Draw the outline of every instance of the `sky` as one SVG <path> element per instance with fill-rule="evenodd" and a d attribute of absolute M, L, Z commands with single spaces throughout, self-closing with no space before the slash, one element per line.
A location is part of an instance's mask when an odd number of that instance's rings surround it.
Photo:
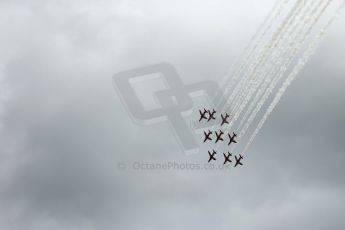
<path fill-rule="evenodd" d="M 112 76 L 121 71 L 163 62 L 172 64 L 185 84 L 209 80 L 219 82 L 239 56 L 274 4 L 274 0 L 254 1 L 199 0 L 95 1 L 42 1 L 1 0 L 0 5 L 0 230 L 34 230 L 121 229 L 125 230 L 146 229 L 235 229 L 239 230 L 264 229 L 344 229 L 345 221 L 342 214 L 345 210 L 345 141 L 345 65 L 345 20 L 344 11 L 334 23 L 314 55 L 289 88 L 248 151 L 242 167 L 225 170 L 139 170 L 134 168 L 134 163 L 153 162 L 202 163 L 208 159 L 205 151 L 195 155 L 184 155 L 170 127 L 166 122 L 144 125 L 134 121 L 113 87 Z"/>

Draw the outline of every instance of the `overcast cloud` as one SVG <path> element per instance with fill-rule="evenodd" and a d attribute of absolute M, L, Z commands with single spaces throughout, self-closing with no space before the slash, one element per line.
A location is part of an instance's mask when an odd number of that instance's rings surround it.
<path fill-rule="evenodd" d="M 144 127 L 135 123 L 131 119 L 112 86 L 112 75 L 120 71 L 161 62 L 168 62 L 175 66 L 184 82 L 191 83 L 206 80 L 219 81 L 247 43 L 271 8 L 275 1 L 229 1 L 225 0 L 205 1 L 165 1 L 159 0 L 137 1 L 81 1 L 77 0 L 65 1 L 12 1 L 1 0 L 0 6 L 0 230 L 108 229 L 168 229 L 234 229 L 238 230 L 265 229 L 344 229 L 345 195 L 345 76 L 345 17 L 341 17 L 335 22 L 316 53 L 288 90 L 249 150 L 243 167 L 228 171 L 137 171 L 128 169 L 133 161 L 150 161 L 205 162 L 203 154 L 188 156 L 184 155 L 166 122 Z M 118 170 L 118 162 L 128 163 L 126 170 Z"/>

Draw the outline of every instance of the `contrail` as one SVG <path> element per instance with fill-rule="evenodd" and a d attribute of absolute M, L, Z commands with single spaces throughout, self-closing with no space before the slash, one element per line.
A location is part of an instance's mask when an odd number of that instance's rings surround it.
<path fill-rule="evenodd" d="M 270 114 L 271 114 L 273 110 L 278 103 L 288 87 L 297 75 L 301 69 L 302 69 L 309 59 L 314 53 L 319 43 L 321 42 L 330 26 L 333 22 L 338 16 L 341 9 L 344 7 L 345 1 L 342 1 L 341 5 L 337 9 L 335 14 L 320 31 L 320 32 L 314 40 L 309 46 L 303 56 L 299 59 L 298 64 L 297 64 L 284 82 L 281 88 L 280 88 L 273 101 L 269 106 L 263 117 L 260 121 L 257 127 L 251 136 L 249 140 L 244 149 L 243 154 L 247 151 L 250 145 L 260 130 Z"/>

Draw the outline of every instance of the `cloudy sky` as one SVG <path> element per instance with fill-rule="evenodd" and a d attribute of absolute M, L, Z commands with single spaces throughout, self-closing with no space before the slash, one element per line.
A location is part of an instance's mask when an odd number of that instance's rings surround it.
<path fill-rule="evenodd" d="M 182 151 L 167 122 L 145 125 L 134 122 L 112 85 L 112 76 L 120 71 L 167 61 L 174 66 L 185 84 L 206 80 L 219 81 L 239 55 L 268 13 L 274 1 L 183 0 L 169 1 L 155 0 L 139 1 L 123 0 L 79 1 L 36 0 L 30 1 L 0 0 L 0 230 L 26 230 L 129 229 L 236 229 L 240 230 L 263 229 L 343 229 L 345 224 L 343 216 L 345 209 L 345 80 L 345 21 L 344 12 L 332 26 L 315 54 L 288 90 L 249 150 L 243 167 L 232 170 L 133 170 L 133 162 L 205 162 L 205 154 L 186 156 Z"/>

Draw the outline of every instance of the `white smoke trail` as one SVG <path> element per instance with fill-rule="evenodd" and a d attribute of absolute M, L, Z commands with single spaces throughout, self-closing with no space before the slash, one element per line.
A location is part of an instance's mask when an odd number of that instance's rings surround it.
<path fill-rule="evenodd" d="M 265 73 L 264 80 L 258 88 L 258 90 L 254 98 L 251 102 L 243 117 L 242 118 L 240 123 L 238 127 L 241 130 L 244 123 L 252 110 L 257 103 L 262 91 L 268 86 L 269 82 L 275 78 L 276 70 L 278 70 L 278 74 L 281 70 L 283 65 L 285 65 L 285 60 L 292 57 L 292 52 L 290 55 L 290 51 L 292 48 L 291 44 L 299 37 L 301 33 L 307 25 L 308 20 L 306 19 L 306 15 L 310 15 L 309 11 L 312 10 L 313 4 L 306 8 L 300 19 L 295 18 L 300 21 L 289 31 L 286 32 L 290 34 L 290 36 L 288 36 L 286 41 L 284 41 L 285 46 L 279 48 L 279 52 L 273 53 L 273 62 L 269 63 L 270 69 L 269 67 Z M 301 26 L 303 28 L 298 31 L 297 30 Z M 319 2 L 312 2 L 318 4 L 318 3 Z M 275 68 L 279 66 L 281 68 Z M 286 57 L 284 56 L 289 55 Z"/>
<path fill-rule="evenodd" d="M 288 15 L 280 26 L 278 30 L 273 37 L 272 40 L 266 48 L 264 53 L 261 55 L 261 59 L 253 64 L 248 72 L 247 77 L 243 79 L 242 84 L 237 87 L 233 93 L 237 96 L 232 95 L 233 100 L 232 101 L 233 103 L 228 103 L 227 106 L 228 106 L 234 103 L 233 110 L 236 112 L 232 119 L 228 127 L 231 127 L 234 122 L 235 122 L 245 106 L 245 105 L 252 95 L 253 87 L 255 87 L 255 80 L 262 80 L 259 74 L 260 69 L 265 67 L 268 59 L 273 56 L 271 54 L 276 47 L 280 44 L 285 35 L 286 30 L 289 29 L 292 23 L 292 19 L 297 16 L 300 12 L 302 8 L 300 8 L 301 4 L 301 1 L 297 1 Z M 255 79 L 258 75 L 260 79 Z M 240 90 L 240 92 L 237 91 Z"/>
<path fill-rule="evenodd" d="M 285 52 L 284 46 L 291 38 L 295 31 L 297 31 L 298 26 L 293 26 L 293 29 L 289 32 L 290 27 L 286 28 L 286 31 L 281 32 L 287 34 L 287 36 L 282 38 L 280 43 L 275 44 L 271 53 L 268 60 L 263 64 L 263 68 L 259 69 L 253 74 L 254 78 L 242 91 L 240 95 L 240 100 L 238 100 L 233 109 L 238 113 L 235 115 L 232 125 L 237 120 L 241 113 L 243 111 L 255 92 L 257 91 L 261 84 L 265 83 L 264 79 L 268 77 L 270 78 L 274 76 L 274 72 L 268 75 L 266 74 L 270 71 L 276 70 L 281 59 Z M 292 25 L 297 17 L 302 8 L 300 8 L 298 12 L 294 18 L 290 22 L 289 20 L 289 25 Z M 305 15 L 307 11 L 305 11 L 303 15 Z M 282 47 L 278 46 L 281 45 Z"/>
<path fill-rule="evenodd" d="M 267 119 L 268 117 L 272 112 L 275 107 L 278 103 L 288 87 L 313 54 L 315 52 L 318 45 L 322 40 L 325 34 L 333 22 L 338 16 L 340 10 L 344 7 L 345 1 L 342 1 L 341 5 L 338 8 L 335 14 L 320 31 L 320 32 L 314 40 L 309 46 L 304 54 L 299 60 L 298 64 L 297 64 L 284 82 L 282 86 L 279 90 L 274 99 L 268 108 L 263 117 L 260 121 L 257 127 L 250 138 L 244 149 L 243 154 L 245 154 L 249 147 Z"/>
<path fill-rule="evenodd" d="M 314 16 L 318 11 L 316 9 L 321 8 L 319 11 L 322 12 L 322 8 L 322 4 L 318 4 L 326 0 L 321 0 L 318 2 L 309 2 L 313 4 L 306 8 L 302 14 L 300 19 L 296 25 L 292 27 L 291 31 L 286 31 L 291 35 L 287 39 L 283 41 L 285 45 L 277 48 L 281 50 L 273 57 L 274 62 L 269 65 L 272 66 L 276 66 L 280 67 L 277 75 L 281 75 L 288 69 L 285 67 L 289 61 L 294 59 L 297 52 L 299 50 L 297 45 L 293 46 L 291 44 L 299 44 L 298 40 L 303 41 L 311 27 L 313 28 L 314 23 L 308 23 Z M 276 78 L 274 69 L 276 68 L 272 67 L 266 70 L 268 71 L 264 74 L 266 77 L 263 84 L 262 84 L 260 89 L 258 89 L 258 93 L 267 87 L 268 83 Z M 238 140 L 242 140 L 243 132 L 240 128 L 240 124 L 238 131 L 239 131 Z M 288 56 L 286 57 L 282 54 L 287 54 Z M 297 38 L 302 37 L 302 40 Z M 237 146 L 233 146 L 232 151 L 235 147 Z M 317 18 L 317 15 L 314 17 Z"/>
<path fill-rule="evenodd" d="M 230 126 L 236 121 L 242 110 L 246 106 L 246 101 L 250 99 L 252 93 L 255 89 L 257 80 L 259 82 L 263 79 L 259 74 L 266 66 L 268 61 L 271 56 L 271 54 L 274 49 L 282 40 L 284 38 L 285 32 L 289 25 L 289 21 L 294 14 L 298 15 L 299 11 L 291 11 L 285 21 L 280 27 L 277 32 L 272 41 L 267 48 L 265 53 L 261 57 L 258 62 L 253 65 L 250 69 L 246 78 L 244 78 L 243 85 L 239 87 L 240 91 L 234 98 L 232 102 L 234 105 L 232 109 L 236 112 L 234 115 L 229 126 Z M 296 9 L 298 5 L 295 5 Z M 234 93 L 236 93 L 236 89 Z"/>
<path fill-rule="evenodd" d="M 295 55 L 300 51 L 304 44 L 308 36 L 311 32 L 315 25 L 319 20 L 322 15 L 332 0 L 328 0 L 318 13 L 312 22 L 309 28 L 303 28 L 296 34 L 300 35 L 296 37 L 292 40 L 296 40 L 298 42 L 294 42 L 294 46 L 289 46 L 292 48 L 292 52 L 290 56 L 287 60 L 281 67 L 278 75 L 274 76 L 270 84 L 270 81 L 266 81 L 262 88 L 258 92 L 242 120 L 240 126 L 240 136 L 243 136 L 246 131 L 249 127 L 255 118 L 257 113 L 259 112 L 261 108 L 272 92 L 276 85 L 283 75 L 287 69 L 288 65 L 291 64 L 294 59 Z M 315 7 L 312 14 L 309 15 L 307 21 L 311 20 L 313 16 L 313 12 L 316 15 L 317 11 Z M 252 110 L 250 117 L 244 126 L 245 127 L 241 127 L 247 117 Z M 252 111 L 255 105 L 256 105 L 255 109 Z M 303 31 L 306 29 L 305 33 Z M 259 98 L 261 100 L 258 102 Z M 297 38 L 300 37 L 300 39 Z"/>
<path fill-rule="evenodd" d="M 263 48 L 260 52 L 257 52 L 253 59 L 254 59 L 254 62 L 250 60 L 251 61 L 247 62 L 249 65 L 244 75 L 241 73 L 242 74 L 234 77 L 236 78 L 240 76 L 242 77 L 230 95 L 226 94 L 225 93 L 225 97 L 227 97 L 227 102 L 224 106 L 225 109 L 220 109 L 225 112 L 228 108 L 233 102 L 238 100 L 239 95 L 239 91 L 242 91 L 243 87 L 245 87 L 249 77 L 252 72 L 261 65 L 261 63 L 265 60 L 267 55 L 271 50 L 275 43 L 278 42 L 280 37 L 283 33 L 279 33 L 284 29 L 286 25 L 288 20 L 296 14 L 295 8 L 297 8 L 301 3 L 301 1 L 297 1 L 282 24 L 272 37 Z"/>
<path fill-rule="evenodd" d="M 253 35 L 239 60 L 241 64 L 237 70 L 238 71 L 231 74 L 227 74 L 223 79 L 221 83 L 221 89 L 220 93 L 227 97 L 228 92 L 230 91 L 237 81 L 243 70 L 247 67 L 251 60 L 253 60 L 256 51 L 262 44 L 263 40 L 266 35 L 271 29 L 274 22 L 278 19 L 284 8 L 290 0 L 285 0 L 283 1 L 276 1 L 276 2 L 270 12 L 261 25 L 259 30 Z M 263 27 L 267 24 L 266 28 L 264 30 Z M 252 45 L 252 47 L 249 51 L 249 49 Z M 254 41 L 257 39 L 256 43 Z"/>
<path fill-rule="evenodd" d="M 238 72 L 229 73 L 225 75 L 220 84 L 221 88 L 222 94 L 226 95 L 228 90 L 232 87 L 238 77 L 240 72 L 246 67 L 248 63 L 253 57 L 252 55 L 255 54 L 256 49 L 261 45 L 264 37 L 269 31 L 271 28 L 273 23 L 278 17 L 281 13 L 284 7 L 290 0 L 285 0 L 283 1 L 276 1 L 273 7 L 264 21 L 256 32 L 251 38 L 248 44 L 245 48 L 243 53 L 236 63 L 229 69 L 233 71 L 236 64 L 242 63 L 237 70 Z M 267 26 L 264 30 L 264 27 L 267 23 Z M 261 30 L 263 32 L 260 34 Z M 258 40 L 255 42 L 256 38 Z M 226 85 L 229 83 L 231 85 Z"/>
<path fill-rule="evenodd" d="M 294 28 L 293 26 L 295 18 L 299 15 L 305 5 L 306 4 L 301 4 L 301 1 L 297 1 L 283 21 L 280 25 L 279 29 L 274 34 L 268 44 L 265 48 L 264 52 L 258 53 L 261 55 L 261 59 L 255 63 L 252 63 L 252 67 L 250 71 L 248 72 L 253 72 L 254 70 L 257 76 L 259 74 L 256 72 L 259 71 L 261 66 L 263 66 L 267 68 L 266 65 L 268 59 L 273 57 L 272 56 L 271 54 L 278 45 L 279 44 L 286 40 L 287 36 L 290 36 L 286 32 L 290 30 L 291 27 Z M 248 73 L 247 76 L 251 76 Z M 259 80 L 262 78 L 257 78 Z M 263 76 L 259 75 L 259 77 Z M 234 119 L 235 118 L 233 118 L 232 123 Z M 262 65 L 260 64 L 263 63 Z"/>
<path fill-rule="evenodd" d="M 256 33 L 253 35 L 241 56 L 236 63 L 236 65 L 234 65 L 229 69 L 234 72 L 226 74 L 222 81 L 220 85 L 221 87 L 217 94 L 215 95 L 214 100 L 216 102 L 215 106 L 216 108 L 221 107 L 223 102 L 222 98 L 226 98 L 229 91 L 235 86 L 237 82 L 239 77 L 246 68 L 251 61 L 256 58 L 258 52 L 256 52 L 264 42 L 265 36 L 269 33 L 272 28 L 274 23 L 279 17 L 290 0 L 277 0 L 268 15 L 260 26 Z M 212 126 L 212 130 L 215 128 L 216 124 Z M 237 68 L 233 68 L 238 65 L 240 66 Z"/>

